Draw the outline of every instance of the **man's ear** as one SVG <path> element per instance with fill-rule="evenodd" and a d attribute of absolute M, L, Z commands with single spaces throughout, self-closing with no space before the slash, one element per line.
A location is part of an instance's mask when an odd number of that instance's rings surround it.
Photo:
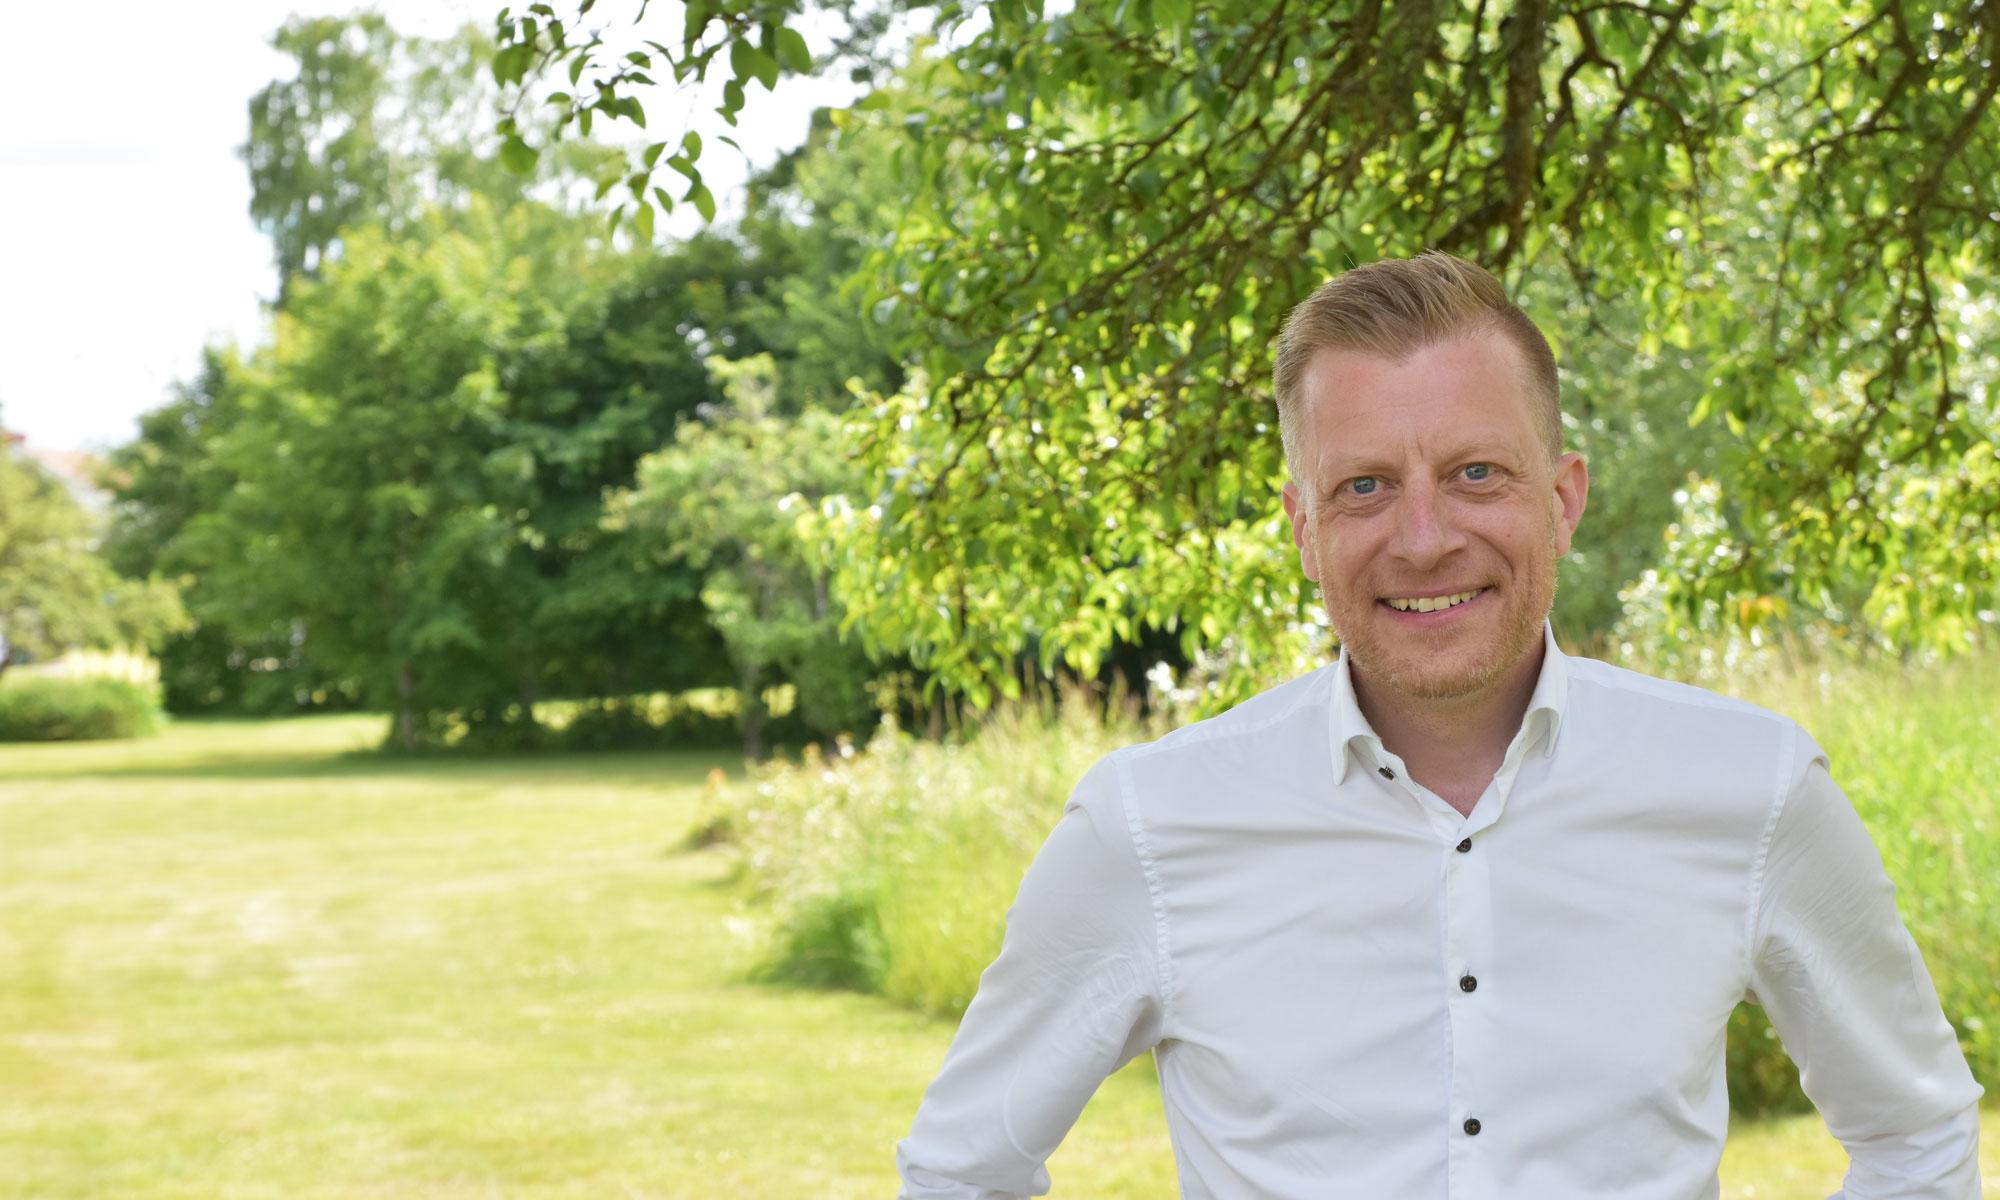
<path fill-rule="evenodd" d="M 1300 554 L 1302 570 L 1306 578 L 1317 583 L 1319 578 L 1313 546 L 1306 536 L 1307 518 L 1306 502 L 1295 482 L 1288 480 L 1281 490 L 1281 496 L 1287 515 L 1290 520 L 1294 542 Z"/>
<path fill-rule="evenodd" d="M 1574 531 L 1579 524 L 1587 503 L 1589 478 L 1586 459 L 1579 452 L 1567 452 L 1560 457 L 1556 466 L 1551 502 L 1555 509 L 1557 534 L 1556 541 L 1558 557 L 1568 553 Z"/>

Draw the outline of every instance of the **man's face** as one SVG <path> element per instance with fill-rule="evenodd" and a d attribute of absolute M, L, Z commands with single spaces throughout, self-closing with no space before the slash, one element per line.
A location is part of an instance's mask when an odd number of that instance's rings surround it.
<path fill-rule="evenodd" d="M 1533 418 L 1526 374 L 1515 347 L 1497 334 L 1470 334 L 1435 344 L 1400 362 L 1353 351 L 1322 350 L 1303 376 L 1308 498 L 1290 481 L 1283 495 L 1306 576 L 1320 584 L 1332 627 L 1366 682 L 1420 701 L 1473 696 L 1503 687 L 1511 670 L 1536 649 L 1556 591 L 1556 560 L 1566 552 L 1584 507 L 1589 478 L 1581 455 L 1568 452 L 1552 467 Z M 1400 611 L 1390 602 L 1445 597 L 1462 601 L 1438 612 Z"/>

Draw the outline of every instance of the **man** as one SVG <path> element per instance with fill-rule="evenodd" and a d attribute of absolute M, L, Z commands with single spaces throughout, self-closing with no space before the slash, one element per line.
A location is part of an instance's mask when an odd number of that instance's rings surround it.
<path fill-rule="evenodd" d="M 1726 1133 L 1725 1027 L 1740 998 L 1759 1001 L 1802 1070 L 1803 1086 L 1851 1157 L 1845 1197 L 1977 1199 L 1977 1083 L 1972 1079 L 1870 840 L 1813 739 L 1791 720 L 1755 706 L 1561 652 L 1549 624 L 1557 567 L 1585 508 L 1589 476 L 1582 456 L 1561 451 L 1556 367 L 1544 338 L 1484 270 L 1447 255 L 1357 267 L 1324 286 L 1290 315 L 1278 346 L 1275 385 L 1291 480 L 1282 493 L 1305 574 L 1318 583 L 1341 650 L 1336 662 L 1162 738 L 1112 752 L 1087 771 L 1024 879 L 1003 942 L 897 1155 L 906 1197 L 1007 1197 L 1047 1192 L 1046 1161 L 1103 1078 L 1143 1050 L 1154 1052 L 1183 1196 L 1395 1200 L 1489 1197 L 1693 1200 L 1718 1196 L 1717 1166 Z"/>

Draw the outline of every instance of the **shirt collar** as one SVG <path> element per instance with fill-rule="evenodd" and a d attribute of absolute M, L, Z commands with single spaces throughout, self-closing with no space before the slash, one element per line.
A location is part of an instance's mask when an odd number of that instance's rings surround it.
<path fill-rule="evenodd" d="M 1350 751 L 1355 742 L 1365 742 L 1378 750 L 1383 744 L 1359 708 L 1352 682 L 1348 650 L 1343 643 L 1334 667 L 1330 711 L 1331 745 L 1336 783 L 1344 783 L 1355 754 Z M 1568 687 L 1567 659 L 1556 642 L 1551 621 L 1544 619 L 1544 656 L 1538 679 L 1523 717 L 1523 729 L 1529 726 L 1537 712 L 1547 714 L 1541 719 L 1543 756 L 1553 755 L 1565 709 Z"/>

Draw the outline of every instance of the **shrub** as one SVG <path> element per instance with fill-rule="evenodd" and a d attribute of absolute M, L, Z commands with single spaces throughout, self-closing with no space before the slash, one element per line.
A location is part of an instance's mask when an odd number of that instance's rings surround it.
<path fill-rule="evenodd" d="M 157 732 L 162 720 L 157 702 L 151 690 L 121 679 L 33 676 L 7 679 L 0 686 L 0 741 L 48 741 L 142 737 Z"/>

